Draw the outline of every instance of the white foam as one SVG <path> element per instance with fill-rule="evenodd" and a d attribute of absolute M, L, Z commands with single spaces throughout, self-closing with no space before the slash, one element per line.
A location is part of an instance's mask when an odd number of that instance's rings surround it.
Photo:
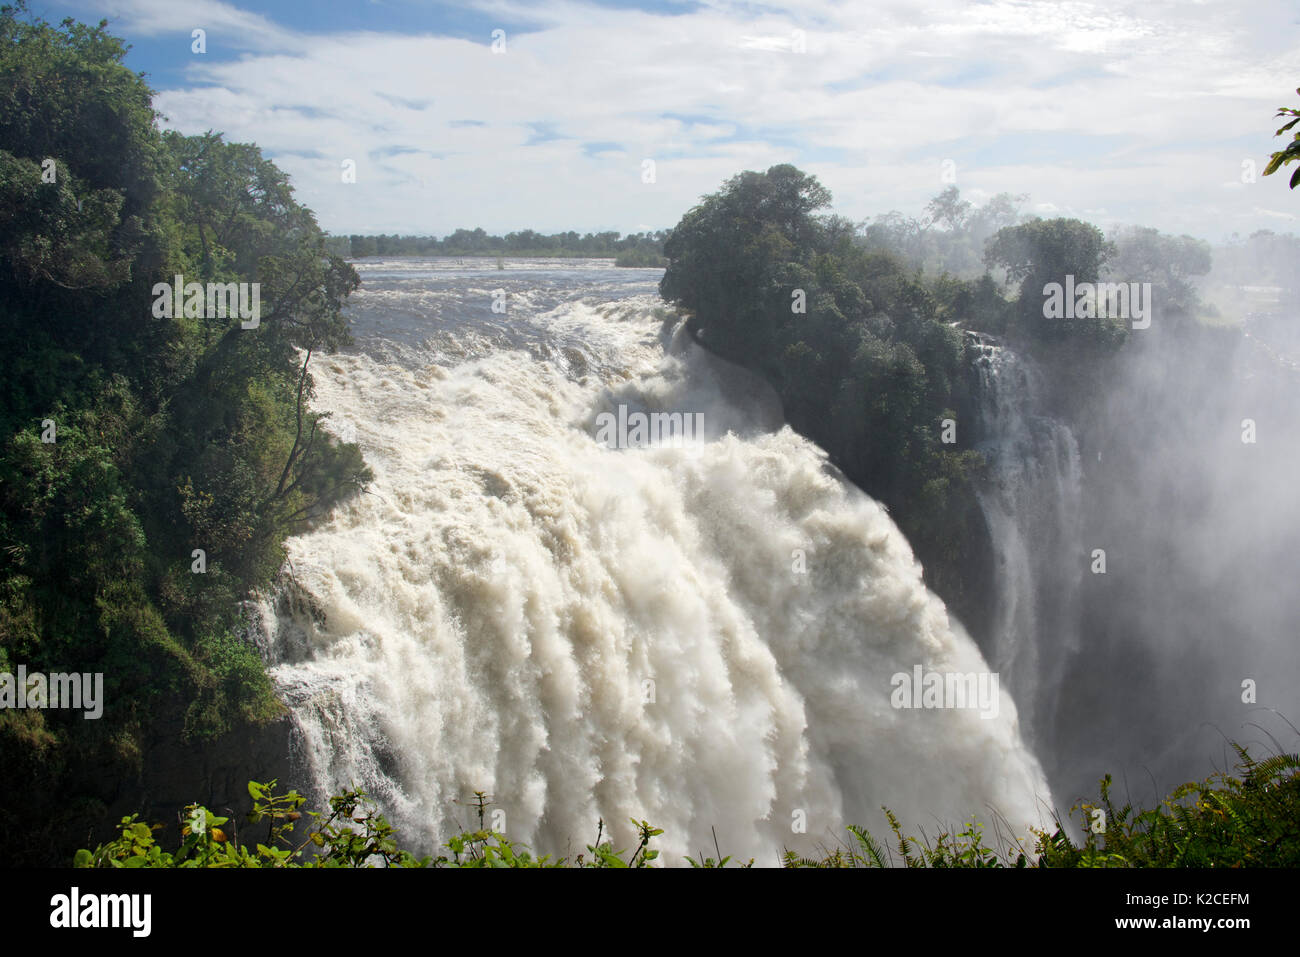
<path fill-rule="evenodd" d="M 361 445 L 376 475 L 371 491 L 338 510 L 325 526 L 289 542 L 294 577 L 323 611 L 323 621 L 263 602 L 275 677 L 306 737 L 308 761 L 321 794 L 356 783 L 373 792 L 406 841 L 428 852 L 473 818 L 466 802 L 481 789 L 505 812 L 505 830 L 544 852 L 574 855 L 593 839 L 600 817 L 620 847 L 635 846 L 631 817 L 661 826 L 665 864 L 712 847 L 715 826 L 723 851 L 774 865 L 782 847 L 802 850 L 843 837 L 845 823 L 879 827 L 882 803 L 929 831 L 995 810 L 1019 830 L 1040 823 L 1051 798 L 1036 760 L 1020 740 L 1015 708 L 1005 695 L 995 721 L 970 710 L 896 710 L 890 707 L 891 675 L 920 665 L 938 671 L 987 671 L 977 648 L 925 586 L 907 543 L 879 504 L 832 476 L 819 449 L 793 433 L 713 436 L 702 448 L 604 449 L 587 425 L 609 389 L 643 390 L 661 405 L 691 356 L 663 356 L 661 322 L 648 298 L 613 309 L 575 303 L 533 320 L 589 341 L 591 366 L 584 376 L 565 376 L 567 365 L 508 350 L 449 368 L 404 368 L 361 355 L 336 356 L 315 366 L 316 408 L 329 409 Z M 693 377 L 688 399 L 709 418 L 731 414 Z M 792 571 L 796 549 L 806 553 L 807 575 Z M 796 810 L 806 816 L 807 834 L 791 831 Z"/>

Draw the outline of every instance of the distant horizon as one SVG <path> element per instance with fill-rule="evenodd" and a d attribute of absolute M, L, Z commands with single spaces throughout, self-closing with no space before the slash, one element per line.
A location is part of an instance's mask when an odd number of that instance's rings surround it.
<path fill-rule="evenodd" d="M 399 232 L 336 232 L 324 230 L 327 236 L 334 239 L 347 238 L 354 235 L 372 238 L 383 236 L 398 236 L 402 238 L 425 239 L 444 241 L 459 230 L 476 228 L 461 225 L 445 233 Z M 1286 229 L 1264 226 L 1250 234 L 1236 234 L 1239 241 L 1246 241 L 1256 232 L 1269 232 L 1281 236 L 1295 236 L 1300 239 L 1300 229 Z M 1229 235 L 1217 240 L 1209 237 L 1187 234 L 1197 239 L 1202 239 L 1210 243 L 1212 247 L 1226 246 L 1232 242 L 1233 236 Z M 1148 226 L 1144 223 L 1116 223 L 1104 228 L 1100 223 L 1093 223 L 1109 235 L 1111 229 Z M 493 258 L 498 255 L 518 255 L 522 258 L 529 258 L 529 254 L 498 253 L 490 251 L 479 254 L 475 253 L 462 254 L 466 256 L 480 255 Z M 532 227 L 520 227 L 503 233 L 487 233 L 492 237 L 502 237 L 511 233 L 524 231 Z M 572 230 L 559 230 L 554 233 L 533 229 L 542 236 L 553 236 Z M 635 232 L 620 232 L 620 238 L 639 234 Z M 612 256 L 594 255 L 589 258 L 615 258 Z M 593 235 L 614 230 L 590 231 Z M 1044 219 L 1055 218 L 1043 215 Z M 585 231 L 580 235 L 588 235 Z"/>

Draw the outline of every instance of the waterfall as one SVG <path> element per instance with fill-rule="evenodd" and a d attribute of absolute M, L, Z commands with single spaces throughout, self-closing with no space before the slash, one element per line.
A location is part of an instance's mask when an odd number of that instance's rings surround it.
<path fill-rule="evenodd" d="M 1053 704 L 1071 654 L 1079 650 L 1080 588 L 1089 560 L 1080 540 L 1082 507 L 1080 458 L 1077 442 L 1068 425 L 1044 413 L 1043 388 L 1040 373 L 1029 360 L 983 337 L 976 336 L 980 439 L 978 447 L 989 463 L 989 477 L 977 494 L 990 534 L 996 563 L 993 626 L 988 650 L 993 668 L 1000 673 L 1024 714 L 1027 739 L 1039 749 L 1053 738 Z"/>
<path fill-rule="evenodd" d="M 807 853 L 842 840 L 847 823 L 882 828 L 881 804 L 931 834 L 977 817 L 1007 825 L 1018 834 L 1050 823 L 1051 799 L 1040 765 L 1020 738 L 1016 707 L 1004 689 L 994 707 L 894 707 L 895 678 L 915 673 L 988 675 L 981 652 L 926 586 L 908 544 L 881 505 L 840 479 L 819 448 L 786 428 L 775 429 L 721 382 L 716 362 L 690 341 L 649 295 L 602 302 L 605 292 L 512 316 L 514 341 L 474 350 L 449 348 L 445 329 L 423 358 L 380 348 L 326 358 L 314 367 L 316 408 L 331 412 L 330 428 L 358 442 L 376 475 L 370 491 L 340 508 L 319 528 L 291 540 L 284 586 L 257 604 L 258 634 L 298 733 L 316 801 L 351 784 L 366 788 L 410 845 L 427 853 L 475 819 L 468 805 L 475 790 L 489 794 L 493 824 L 542 853 L 573 856 L 594 838 L 600 818 L 617 847 L 635 846 L 632 817 L 665 829 L 657 843 L 669 865 L 712 845 L 714 827 L 724 852 L 774 865 L 785 848 Z M 612 449 L 596 439 L 595 417 L 619 407 L 702 413 L 703 433 L 684 445 Z M 403 291 L 381 287 L 356 297 L 377 307 Z"/>

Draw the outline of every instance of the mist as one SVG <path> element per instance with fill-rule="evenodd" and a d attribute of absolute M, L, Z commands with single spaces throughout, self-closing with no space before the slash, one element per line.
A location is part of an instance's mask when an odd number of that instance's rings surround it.
<path fill-rule="evenodd" d="M 1295 748 L 1300 664 L 1295 635 L 1300 613 L 1294 546 L 1300 527 L 1300 498 L 1294 493 L 1300 441 L 1293 410 L 1300 408 L 1300 379 L 1294 366 L 1264 341 L 1229 330 L 1177 325 L 1158 315 L 1149 330 L 1134 334 L 1091 403 L 1079 444 L 1084 473 L 1079 565 L 1087 569 L 1093 549 L 1105 549 L 1106 573 L 1083 575 L 1081 631 L 1088 639 L 1070 663 L 1056 718 L 1056 746 L 1045 755 L 1060 794 L 1089 792 L 1103 772 L 1125 777 L 1135 796 L 1147 799 L 1203 774 L 1207 763 L 1228 771 L 1237 762 L 1227 739 L 1251 746 L 1254 757 Z"/>

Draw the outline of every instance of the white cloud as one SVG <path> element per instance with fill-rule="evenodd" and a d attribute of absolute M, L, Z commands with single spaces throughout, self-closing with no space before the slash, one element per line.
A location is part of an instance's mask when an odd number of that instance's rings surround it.
<path fill-rule="evenodd" d="M 1293 12 L 1283 3 L 1256 5 L 1249 20 L 1234 3 L 939 2 L 926 6 L 808 3 L 790 11 L 721 2 L 676 17 L 580 4 L 477 3 L 504 24 L 527 22 L 536 30 L 510 33 L 505 54 L 492 54 L 489 42 L 380 32 L 293 37 L 261 16 L 212 0 L 192 4 L 123 0 L 123 33 L 190 29 L 201 17 L 246 32 L 262 31 L 239 61 L 212 58 L 192 66 L 185 87 L 161 91 L 156 105 L 184 132 L 216 129 L 259 144 L 289 172 L 328 230 L 445 233 L 457 227 L 583 229 L 671 226 L 692 203 L 738 170 L 791 162 L 816 173 L 836 194 L 836 210 L 856 219 L 898 208 L 915 214 L 941 186 L 938 163 L 954 157 L 962 190 L 1027 192 L 1046 209 L 1106 210 L 1116 218 L 1207 235 L 1252 231 L 1269 215 L 1259 203 L 1292 199 L 1276 176 L 1231 192 L 1218 188 L 1253 154 L 1260 166 L 1272 148 L 1273 111 L 1292 98 L 1300 67 Z M 357 160 L 358 183 L 340 184 L 339 162 Z M 657 183 L 641 183 L 640 159 L 656 159 Z M 807 53 L 791 52 L 795 30 L 802 30 Z M 382 155 L 399 146 L 422 152 Z"/>
<path fill-rule="evenodd" d="M 283 46 L 292 40 L 294 34 L 281 28 L 265 16 L 245 11 L 232 4 L 215 0 L 94 0 L 94 8 L 113 21 L 116 28 L 128 36 L 152 36 L 170 33 L 182 33 L 189 36 L 194 29 L 201 28 L 211 33 L 219 31 L 228 42 L 240 49 L 257 49 L 272 50 Z"/>

